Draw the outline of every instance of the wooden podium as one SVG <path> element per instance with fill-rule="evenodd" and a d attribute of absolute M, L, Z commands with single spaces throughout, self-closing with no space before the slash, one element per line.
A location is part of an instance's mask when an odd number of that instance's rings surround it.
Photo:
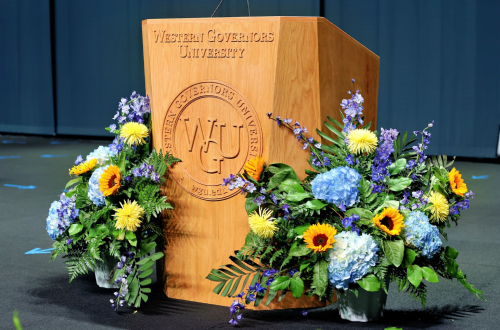
<path fill-rule="evenodd" d="M 183 161 L 173 167 L 165 187 L 169 200 L 176 209 L 165 217 L 165 233 L 168 244 L 164 268 L 164 290 L 168 297 L 227 306 L 233 301 L 212 293 L 215 283 L 205 279 L 210 270 L 231 262 L 228 257 L 243 245 L 249 227 L 242 194 L 221 187 L 222 179 L 240 172 L 247 161 L 256 155 L 263 156 L 267 164 L 279 162 L 290 164 L 300 177 L 308 167 L 307 154 L 289 131 L 278 126 L 265 115 L 270 112 L 283 118 L 291 118 L 307 128 L 317 141 L 316 128 L 324 129 L 323 122 L 328 115 L 341 121 L 339 110 L 342 99 L 351 97 L 347 92 L 353 89 L 351 79 L 355 79 L 355 89 L 359 89 L 365 99 L 365 117 L 375 130 L 376 122 L 379 69 L 380 58 L 324 18 L 314 17 L 246 17 L 240 18 L 162 19 L 143 20 L 143 37 L 146 91 L 151 100 L 154 148 L 172 153 Z M 290 294 L 282 301 L 258 309 L 320 306 L 325 303 L 306 297 L 296 300 Z"/>

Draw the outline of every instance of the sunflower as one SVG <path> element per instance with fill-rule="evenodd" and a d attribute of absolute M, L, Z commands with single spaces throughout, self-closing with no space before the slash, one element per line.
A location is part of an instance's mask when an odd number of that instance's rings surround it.
<path fill-rule="evenodd" d="M 76 165 L 71 168 L 69 172 L 69 174 L 77 175 L 88 172 L 89 171 L 94 168 L 97 162 L 97 159 L 90 159 L 79 165 Z"/>
<path fill-rule="evenodd" d="M 258 181 L 262 172 L 264 164 L 264 158 L 257 156 L 255 156 L 255 157 L 251 159 L 245 164 L 244 169 L 254 180 Z"/>
<path fill-rule="evenodd" d="M 323 252 L 333 247 L 332 245 L 335 241 L 334 237 L 338 231 L 336 229 L 328 224 L 312 224 L 303 235 L 304 241 L 308 244 L 306 248 L 312 249 L 315 253 L 319 252 Z"/>
<path fill-rule="evenodd" d="M 142 124 L 135 122 L 129 122 L 122 126 L 120 132 L 120 136 L 125 139 L 125 142 L 130 145 L 141 144 L 145 143 L 145 139 L 148 135 L 148 130 L 146 126 Z"/>
<path fill-rule="evenodd" d="M 99 187 L 104 196 L 108 196 L 114 194 L 120 187 L 121 174 L 119 168 L 114 165 L 110 165 L 106 167 L 106 168 L 100 178 L 99 183 Z"/>
<path fill-rule="evenodd" d="M 249 216 L 249 224 L 252 231 L 259 236 L 263 238 L 272 238 L 274 234 L 278 229 L 275 224 L 275 218 L 272 218 L 272 211 L 268 209 L 264 209 L 262 210 L 259 206 L 259 212 L 255 211 Z"/>
<path fill-rule="evenodd" d="M 140 227 L 141 222 L 140 218 L 144 213 L 144 209 L 139 205 L 138 205 L 136 201 L 132 201 L 128 200 L 124 204 L 120 203 L 120 205 L 123 207 L 119 209 L 114 209 L 115 213 L 114 216 L 116 219 L 115 228 L 119 230 L 124 229 L 131 231 L 136 231 L 138 227 Z"/>
<path fill-rule="evenodd" d="M 351 153 L 356 154 L 361 152 L 365 152 L 370 153 L 374 151 L 377 145 L 378 140 L 375 134 L 367 129 L 355 129 L 350 131 L 351 132 L 347 135 L 348 143 L 348 148 Z"/>
<path fill-rule="evenodd" d="M 467 187 L 462 178 L 462 176 L 459 171 L 458 171 L 454 168 L 453 168 L 448 175 L 450 184 L 452 190 L 455 194 L 463 197 L 464 195 L 467 191 Z"/>
<path fill-rule="evenodd" d="M 383 212 L 375 216 L 372 220 L 376 226 L 380 228 L 384 232 L 385 232 L 391 236 L 398 235 L 400 234 L 402 227 L 404 227 L 403 221 L 404 217 L 396 208 L 390 207 L 388 208 L 384 208 Z"/>
<path fill-rule="evenodd" d="M 430 210 L 431 214 L 430 219 L 434 222 L 440 222 L 444 221 L 447 217 L 449 213 L 449 205 L 447 199 L 442 194 L 432 191 L 429 196 L 429 206 L 425 210 Z"/>

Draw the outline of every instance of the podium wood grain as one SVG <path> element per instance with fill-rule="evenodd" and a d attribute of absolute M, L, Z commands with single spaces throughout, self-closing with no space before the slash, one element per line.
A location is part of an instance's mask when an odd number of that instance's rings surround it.
<path fill-rule="evenodd" d="M 249 230 L 243 197 L 220 186 L 223 178 L 241 170 L 245 162 L 254 155 L 262 155 L 267 163 L 282 162 L 291 165 L 300 177 L 304 177 L 308 155 L 288 130 L 279 127 L 265 116 L 268 112 L 298 121 L 310 131 L 312 136 L 319 140 L 314 128 L 325 128 L 323 123 L 327 115 L 341 121 L 339 110 L 342 99 L 351 97 L 346 91 L 353 89 L 351 78 L 356 80 L 354 87 L 364 95 L 366 121 L 372 121 L 372 130 L 376 127 L 379 61 L 377 56 L 324 18 L 308 17 L 247 17 L 241 18 L 169 19 L 143 20 L 143 35 L 146 90 L 151 100 L 153 124 L 153 144 L 156 149 L 172 152 L 184 161 L 172 168 L 164 189 L 175 209 L 164 216 L 164 229 L 168 244 L 164 268 L 164 289 L 168 297 L 227 306 L 233 301 L 212 293 L 216 283 L 204 279 L 210 270 L 230 262 L 228 256 L 241 247 Z M 320 306 L 325 303 L 305 297 L 297 300 L 287 296 L 282 302 L 258 309 Z"/>

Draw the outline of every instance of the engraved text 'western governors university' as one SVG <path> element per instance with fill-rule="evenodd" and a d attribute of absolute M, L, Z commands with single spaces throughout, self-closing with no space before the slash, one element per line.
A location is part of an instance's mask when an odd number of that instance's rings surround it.
<path fill-rule="evenodd" d="M 173 167 L 172 173 L 176 181 L 188 192 L 194 196 L 207 200 L 223 200 L 238 194 L 238 191 L 231 191 L 221 186 L 222 180 L 232 174 L 241 172 L 245 163 L 251 158 L 262 155 L 262 132 L 256 112 L 246 98 L 239 92 L 227 84 L 219 81 L 205 81 L 191 85 L 178 94 L 167 111 L 163 127 L 163 149 L 176 155 L 183 161 Z"/>

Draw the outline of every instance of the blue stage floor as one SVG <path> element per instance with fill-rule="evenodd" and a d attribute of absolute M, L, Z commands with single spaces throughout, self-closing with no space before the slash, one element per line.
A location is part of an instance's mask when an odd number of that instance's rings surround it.
<path fill-rule="evenodd" d="M 228 308 L 167 298 L 159 288 L 154 288 L 148 303 L 136 313 L 130 308 L 124 308 L 123 312 L 115 313 L 109 305 L 113 290 L 100 289 L 96 286 L 93 274 L 82 276 L 69 285 L 67 272 L 61 258 L 50 263 L 48 253 L 24 254 L 36 248 L 45 249 L 51 248 L 52 242 L 45 230 L 45 221 L 51 202 L 57 199 L 69 178 L 66 173 L 78 155 L 86 155 L 100 145 L 107 145 L 111 141 L 72 140 L 0 135 L 0 329 L 13 329 L 12 312 L 17 309 L 24 329 L 103 329 L 210 329 L 231 328 Z M 428 283 L 428 304 L 426 310 L 406 293 L 398 293 L 395 284 L 390 287 L 386 313 L 382 321 L 370 323 L 351 323 L 340 319 L 335 305 L 320 310 L 313 310 L 305 317 L 299 310 L 268 311 L 264 312 L 244 311 L 244 320 L 236 327 L 258 329 L 382 329 L 393 326 L 405 329 L 500 329 L 500 257 L 500 193 L 500 164 L 461 162 L 456 164 L 469 188 L 476 193 L 469 210 L 463 216 L 458 227 L 450 228 L 448 244 L 460 251 L 458 262 L 472 284 L 484 292 L 487 302 L 476 298 L 459 283 L 442 281 L 438 284 Z M 227 299 L 228 307 L 233 300 Z"/>

